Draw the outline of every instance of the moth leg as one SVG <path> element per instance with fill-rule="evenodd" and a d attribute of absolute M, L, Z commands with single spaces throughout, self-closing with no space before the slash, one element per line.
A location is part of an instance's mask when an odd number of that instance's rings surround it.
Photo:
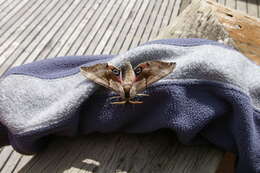
<path fill-rule="evenodd" d="M 121 96 L 113 96 L 108 99 L 110 99 L 121 98 Z"/>
<path fill-rule="evenodd" d="M 115 102 L 111 102 L 111 104 L 126 104 L 128 102 L 125 100 L 123 101 Z"/>
<path fill-rule="evenodd" d="M 140 101 L 133 101 L 129 100 L 129 103 L 134 104 L 142 104 L 144 102 Z"/>
<path fill-rule="evenodd" d="M 139 93 L 141 94 L 135 94 L 138 96 L 150 96 L 147 94 Z"/>

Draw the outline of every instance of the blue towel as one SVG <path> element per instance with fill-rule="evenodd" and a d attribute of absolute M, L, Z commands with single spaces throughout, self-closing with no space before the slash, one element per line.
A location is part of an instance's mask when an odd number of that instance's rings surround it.
<path fill-rule="evenodd" d="M 214 41 L 199 39 L 168 39 L 149 42 L 119 55 L 79 56 L 62 57 L 39 61 L 10 69 L 0 80 L 0 140 L 2 145 L 11 144 L 16 151 L 25 154 L 33 154 L 43 149 L 48 140 L 48 136 L 53 135 L 74 136 L 80 134 L 88 134 L 94 132 L 112 132 L 117 131 L 131 133 L 146 133 L 165 128 L 173 130 L 177 135 L 179 140 L 185 144 L 191 144 L 210 143 L 224 150 L 234 152 L 238 155 L 237 173 L 252 172 L 260 172 L 260 68 L 234 49 Z M 79 73 L 79 66 L 88 66 L 106 61 L 119 67 L 124 61 L 129 61 L 134 65 L 149 60 L 160 60 L 177 63 L 176 69 L 170 75 L 147 88 L 144 92 L 151 96 L 143 98 L 144 104 L 111 105 L 109 97 L 115 95 L 115 93 L 93 83 Z"/>

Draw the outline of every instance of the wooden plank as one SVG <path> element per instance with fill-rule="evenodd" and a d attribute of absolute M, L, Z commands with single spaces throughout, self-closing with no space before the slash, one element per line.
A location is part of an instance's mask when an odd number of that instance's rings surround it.
<path fill-rule="evenodd" d="M 237 5 L 236 8 L 236 9 L 245 13 L 247 13 L 247 5 L 245 0 L 236 0 Z"/>
<path fill-rule="evenodd" d="M 13 63 L 21 53 L 25 51 L 27 47 L 31 44 L 33 40 L 37 38 L 38 35 L 42 32 L 42 28 L 45 28 L 46 24 L 48 24 L 48 21 L 54 21 L 49 19 L 52 19 L 57 14 L 61 15 L 69 6 L 72 2 L 66 3 L 68 1 L 62 1 L 65 2 L 64 4 L 56 2 L 55 0 L 48 4 L 52 4 L 49 7 L 49 5 L 43 10 L 46 12 L 40 13 L 41 17 L 38 18 L 38 20 L 34 20 L 32 25 L 31 23 L 32 30 L 27 30 L 26 34 L 22 34 L 16 41 L 19 43 L 24 43 L 22 44 L 16 45 L 14 49 L 8 50 L 1 56 L 8 57 L 7 61 L 2 66 L 0 70 L 0 75 L 4 73 Z M 54 5 L 52 2 L 55 2 Z"/>
<path fill-rule="evenodd" d="M 84 147 L 84 142 L 81 141 L 83 140 L 78 140 L 74 142 L 73 147 L 69 150 L 67 151 L 66 156 L 63 157 L 58 164 L 54 167 L 53 166 L 55 165 L 51 164 L 49 167 L 49 169 L 52 169 L 56 171 L 54 172 L 69 172 L 72 168 L 74 164 L 75 160 L 78 160 L 78 158 L 85 146 Z M 64 141 L 65 143 L 67 142 L 65 141 Z M 66 171 L 63 170 L 66 169 Z"/>
<path fill-rule="evenodd" d="M 226 4 L 226 0 L 218 0 L 218 4 L 219 2 L 220 4 L 225 5 Z"/>
<path fill-rule="evenodd" d="M 4 22 L 8 21 L 8 18 L 13 15 L 20 10 L 23 6 L 28 0 L 21 0 L 20 2 L 18 1 L 7 1 L 7 3 L 3 4 L 4 5 L 0 7 L 0 22 Z"/>
<path fill-rule="evenodd" d="M 191 0 L 183 0 L 180 2 L 179 13 L 180 14 L 191 2 Z"/>
<path fill-rule="evenodd" d="M 259 0 L 247 0 L 247 13 L 252 16 L 258 17 L 258 10 L 257 1 Z"/>
<path fill-rule="evenodd" d="M 17 168 L 22 161 L 25 162 L 26 162 L 23 167 L 22 166 L 19 170 L 15 170 L 20 173 L 22 172 L 26 173 L 29 171 L 25 171 L 23 170 L 27 170 L 33 167 L 33 165 L 35 165 L 40 158 L 38 157 L 36 156 L 38 155 L 34 155 L 34 156 L 30 158 L 25 158 L 28 156 L 23 156 L 19 163 L 18 162 Z"/>
<path fill-rule="evenodd" d="M 19 59 L 12 65 L 15 66 L 22 64 L 25 60 L 26 58 L 30 56 L 30 60 L 34 60 L 39 52 L 46 46 L 44 45 L 50 44 L 51 40 L 51 39 L 56 32 L 58 32 L 59 28 L 61 28 L 63 23 L 65 22 L 68 17 L 72 17 L 74 16 L 70 14 L 77 14 L 72 12 L 79 6 L 79 5 L 81 1 L 72 1 L 63 6 L 65 8 L 62 8 L 56 13 L 54 17 L 52 17 L 52 20 L 48 22 L 38 34 L 37 33 L 36 39 L 32 40 L 34 41 L 30 43 L 29 42 L 27 48 L 26 46 L 26 51 L 21 52 L 20 56 L 19 54 Z"/>
<path fill-rule="evenodd" d="M 103 54 L 103 50 L 104 48 L 107 44 L 110 39 L 115 36 L 115 31 L 119 26 L 118 26 L 120 22 L 124 22 L 122 20 L 122 16 L 127 13 L 129 13 L 131 8 L 132 8 L 136 1 L 134 0 L 135 1 L 130 1 L 123 3 L 121 7 L 120 6 L 116 13 L 116 14 L 106 27 L 103 26 L 103 33 L 98 42 L 97 46 L 93 49 L 92 54 Z M 90 49 L 92 48 L 90 47 L 89 47 Z"/>
<path fill-rule="evenodd" d="M 129 43 L 131 43 L 139 26 L 143 16 L 144 16 L 144 12 L 148 6 L 148 4 L 152 1 L 144 0 L 144 4 L 141 6 L 140 10 L 135 17 L 133 24 L 129 31 L 128 30 L 127 36 L 124 41 L 124 43 L 119 46 L 121 47 L 118 47 L 116 51 L 124 52 L 130 48 Z M 113 52 L 112 53 L 113 55 Z"/>
<path fill-rule="evenodd" d="M 148 20 L 143 29 L 142 28 L 142 33 L 138 34 L 138 31 L 136 35 L 140 37 L 139 39 L 135 38 L 137 40 L 136 43 L 133 42 L 132 45 L 133 43 L 132 47 L 139 45 L 148 41 L 151 35 L 153 28 L 158 28 L 161 26 L 157 23 L 156 23 L 160 10 L 162 4 L 165 4 L 169 1 L 165 0 L 167 1 L 163 1 L 163 3 L 160 2 L 162 1 L 155 1 L 153 5 L 153 9 L 150 11 L 146 10 L 149 15 L 146 16 L 149 16 Z M 132 40 L 134 41 L 136 40 Z"/>
<path fill-rule="evenodd" d="M 231 165 L 235 165 L 236 160 L 236 156 L 232 153 L 230 152 L 226 152 L 224 156 L 224 157 L 220 163 L 220 164 L 216 172 L 217 173 L 235 173 L 235 167 Z"/>
<path fill-rule="evenodd" d="M 119 18 L 128 3 L 128 1 L 116 1 L 119 3 L 115 3 L 112 9 L 106 17 L 106 19 L 102 24 L 93 37 L 91 44 L 90 44 L 86 47 L 86 51 L 83 53 L 89 55 L 94 54 L 95 50 L 96 49 L 98 45 L 103 45 L 99 43 L 103 40 L 105 41 L 107 38 L 106 39 L 105 35 L 110 35 L 112 32 L 111 28 L 109 31 L 109 26 L 111 26 L 116 25 L 113 23 L 117 23 L 118 20 L 119 22 Z"/>
<path fill-rule="evenodd" d="M 1 11 L 5 9 L 9 4 L 13 2 L 13 0 L 0 0 L 0 7 Z"/>
<path fill-rule="evenodd" d="M 58 165 L 58 164 L 70 149 L 68 145 L 64 145 L 61 143 L 51 143 L 51 147 L 48 152 L 39 153 L 39 154 L 34 156 L 25 166 L 21 168 L 21 169 L 19 172 L 29 173 L 27 172 L 54 172 L 45 170 L 51 165 L 55 166 Z"/>
<path fill-rule="evenodd" d="M 32 35 L 32 32 L 36 26 L 46 17 L 46 13 L 47 15 L 50 9 L 51 11 L 57 4 L 58 3 L 54 1 L 53 0 L 51 4 L 48 0 L 46 0 L 42 9 L 38 9 L 37 12 L 32 14 L 28 20 L 26 20 L 26 22 L 20 25 L 16 32 L 13 33 L 11 39 L 6 40 L 2 46 L 1 44 L 0 50 L 0 54 L 2 58 L 4 58 L 5 61 L 13 51 L 17 48 L 18 48 L 21 43 L 26 39 L 28 39 L 27 37 L 30 35 Z M 8 60 L 12 62 L 18 57 L 14 57 L 13 55 L 13 57 Z M 1 61 L 0 59 L 0 65 L 3 66 L 4 61 Z M 6 70 L 2 70 L 2 74 L 4 71 Z M 9 68 L 9 67 L 10 66 L 6 67 Z"/>
<path fill-rule="evenodd" d="M 90 0 L 92 1 L 88 1 L 83 11 L 83 13 L 80 13 L 76 20 L 75 20 L 77 24 L 70 25 L 66 24 L 62 27 L 68 27 L 68 29 L 76 25 L 77 27 L 73 32 L 69 38 L 68 43 L 69 41 L 70 46 L 69 48 L 75 43 L 75 41 L 79 36 L 79 35 L 83 33 L 83 29 L 87 24 L 95 12 L 95 9 L 97 9 L 97 7 L 101 5 L 100 1 L 96 1 Z M 66 36 L 67 38 L 67 32 L 65 33 L 64 34 L 65 30 L 64 28 L 63 32 L 58 32 L 52 39 L 52 46 L 47 47 L 43 50 L 42 50 L 38 56 L 37 60 L 48 58 L 50 58 L 56 56 L 58 51 L 59 52 L 62 48 L 63 49 L 64 45 L 61 44 L 61 42 L 64 38 Z M 70 54 L 67 52 L 70 50 L 68 49 L 66 54 Z M 84 12 L 85 10 L 85 14 L 83 14 Z"/>
<path fill-rule="evenodd" d="M 236 0 L 226 0 L 226 4 L 225 5 L 230 8 L 235 9 L 236 9 Z"/>
<path fill-rule="evenodd" d="M 73 43 L 72 46 L 69 51 L 71 55 L 76 55 L 78 50 L 81 46 L 83 42 L 86 38 L 89 33 L 90 33 L 93 26 L 99 18 L 104 10 L 105 10 L 109 2 L 112 3 L 109 1 L 104 1 L 102 4 L 100 1 L 101 5 L 96 5 L 91 13 L 88 14 L 87 19 L 88 20 L 82 31 L 82 32 Z M 84 44 L 83 46 L 85 46 Z"/>
<path fill-rule="evenodd" d="M 170 22 L 174 22 L 174 19 L 179 15 L 181 11 L 180 12 L 181 1 L 183 0 L 176 0 L 176 2 L 172 11 L 171 18 L 170 17 Z"/>
<path fill-rule="evenodd" d="M 10 156 L 7 163 L 5 165 L 1 171 L 1 172 L 6 173 L 8 173 L 13 172 L 22 156 L 20 156 L 22 155 L 14 151 Z"/>
<path fill-rule="evenodd" d="M 98 19 L 92 27 L 91 25 L 91 29 L 88 34 L 86 38 L 85 37 L 81 45 L 77 51 L 77 55 L 84 55 L 87 50 L 88 50 L 88 46 L 91 44 L 93 39 L 103 23 L 106 19 L 107 16 L 110 12 L 113 6 L 121 2 L 113 0 L 112 0 L 110 0 L 110 1 L 103 12 L 102 13 L 102 14 Z"/>
<path fill-rule="evenodd" d="M 11 146 L 6 146 L 8 147 L 3 147 L 5 148 L 1 151 L 0 156 L 0 171 L 2 171 L 2 170 L 8 161 L 12 153 L 14 152 Z"/>
<path fill-rule="evenodd" d="M 32 160 L 34 156 L 30 156 L 22 155 L 21 159 L 17 162 L 17 165 L 13 171 L 15 173 L 21 172 L 19 171 L 24 167 Z"/>
<path fill-rule="evenodd" d="M 260 2 L 258 1 L 257 0 L 258 12 L 258 18 L 260 18 Z"/>
<path fill-rule="evenodd" d="M 3 27 L 0 43 L 0 55 L 2 55 L 5 50 L 13 44 L 14 44 L 15 40 L 17 43 L 17 40 L 18 36 L 22 35 L 23 31 L 31 26 L 31 22 L 36 18 L 33 18 L 33 16 L 38 17 L 37 13 L 38 14 L 40 14 L 42 9 L 41 8 L 37 8 L 43 3 L 38 3 L 33 4 L 33 1 L 30 1 L 28 4 L 27 2 L 28 8 L 24 8 L 26 12 L 24 15 L 20 14 L 18 14 L 11 19 L 10 20 L 10 26 L 6 25 L 2 26 L 7 28 L 5 29 L 5 31 Z M 0 61 L 0 63 L 1 65 L 3 61 Z M 39 1 L 38 1 L 36 2 L 41 2 Z M 46 3 L 48 2 L 47 0 Z"/>
<path fill-rule="evenodd" d="M 175 3 L 176 3 L 176 0 L 170 0 L 168 5 L 167 6 L 166 12 L 164 18 L 163 17 L 162 27 L 164 28 L 169 25 L 172 11 L 173 11 Z"/>
<path fill-rule="evenodd" d="M 8 12 L 7 10 L 8 8 L 4 9 L 7 11 L 7 15 L 5 16 L 0 16 L 1 17 L 0 24 L 2 26 L 0 32 L 0 37 L 4 37 L 2 36 L 13 26 L 15 22 L 23 16 L 23 13 L 25 13 L 35 1 L 31 1 L 27 2 L 27 0 L 20 1 L 22 2 L 17 1 L 15 2 L 19 2 L 17 4 L 15 3 L 12 4 L 13 6 L 10 5 L 10 8 Z M 5 40 L 1 40 L 1 45 L 2 43 Z"/>
<path fill-rule="evenodd" d="M 143 39 L 143 42 L 148 41 L 149 36 L 152 28 L 148 26 L 152 26 L 152 24 L 155 20 L 158 13 L 161 5 L 160 1 L 154 1 L 154 0 L 150 2 L 144 14 L 146 13 L 148 15 L 143 15 L 141 19 L 140 24 L 137 29 L 134 33 L 135 37 L 131 40 L 131 44 L 127 47 L 124 48 L 126 49 L 122 49 L 121 52 L 126 51 L 131 48 L 136 47 L 140 44 L 141 39 Z M 152 23 L 149 23 L 150 22 Z"/>
<path fill-rule="evenodd" d="M 149 39 L 151 38 L 155 38 L 158 34 L 160 29 L 161 29 L 164 16 L 165 18 L 165 13 L 167 10 L 167 6 L 169 5 L 169 1 L 163 1 L 163 3 L 162 3 L 160 8 L 159 13 L 157 16 L 154 26 L 159 26 L 157 27 L 153 27 Z"/>
<path fill-rule="evenodd" d="M 35 157 L 24 167 L 20 171 L 21 173 L 26 172 L 63 172 L 85 172 L 85 171 L 101 173 L 105 172 L 108 173 L 123 171 L 128 172 L 140 172 L 144 173 L 153 172 L 190 172 L 197 173 L 201 172 L 214 173 L 213 167 L 216 167 L 216 159 L 221 156 L 218 151 L 206 146 L 204 147 L 190 147 L 181 145 L 176 143 L 176 139 L 171 132 L 167 133 L 157 132 L 151 134 L 141 135 L 99 134 L 90 135 L 72 140 L 65 138 L 57 139 L 51 143 L 47 151 L 44 152 Z M 31 161 L 34 164 L 30 164 Z"/>
<path fill-rule="evenodd" d="M 3 20 L 6 15 L 8 15 L 8 14 L 13 8 L 14 7 L 18 4 L 16 3 L 20 3 L 16 1 L 16 2 L 12 0 L 8 0 L 8 1 L 1 0 L 0 3 L 1 3 L 0 8 L 0 22 Z"/>
<path fill-rule="evenodd" d="M 6 23 L 1 23 L 2 26 L 0 32 L 0 38 L 1 36 L 0 45 L 0 55 L 2 55 L 5 50 L 9 47 L 10 47 L 17 37 L 17 30 L 18 32 L 20 27 L 21 29 L 22 22 L 28 17 L 26 16 L 31 15 L 31 6 L 33 5 L 34 1 L 30 1 L 30 2 L 26 4 L 28 6 L 23 8 L 24 10 L 19 11 L 16 16 L 14 16 Z M 2 64 L 3 60 L 1 62 L 0 60 L 0 64 Z M 26 14 L 24 15 L 22 14 L 26 12 Z M 25 19 L 24 20 L 20 20 L 23 19 Z"/>
<path fill-rule="evenodd" d="M 143 5 L 143 1 L 139 1 L 137 0 L 137 1 L 134 6 L 128 14 L 128 15 L 123 16 L 124 22 L 120 23 L 117 28 L 115 32 L 114 31 L 115 36 L 110 39 L 103 51 L 103 54 L 116 54 L 118 53 L 120 48 L 118 47 L 121 47 L 133 23 L 136 16 L 140 10 L 141 6 Z"/>
<path fill-rule="evenodd" d="M 67 51 L 68 52 L 70 48 L 73 44 L 77 37 L 83 32 L 82 30 L 83 28 L 89 20 L 90 19 L 85 17 L 90 13 L 93 14 L 93 12 L 92 7 L 101 4 L 96 1 L 90 0 L 92 1 L 87 1 L 87 3 L 83 9 L 78 15 L 74 20 L 73 18 L 73 23 L 71 24 L 65 24 L 61 27 L 64 28 L 68 27 L 67 28 L 65 31 L 65 29 L 58 32 L 52 39 L 53 43 L 52 41 L 53 46 L 49 46 L 51 47 L 51 51 L 47 49 L 44 49 L 45 53 L 46 51 L 47 56 L 43 54 L 44 56 L 42 57 L 42 54 L 38 55 L 38 57 L 46 58 L 54 57 L 59 56 L 68 55 Z M 55 40 L 57 43 L 59 44 L 55 44 Z"/>
<path fill-rule="evenodd" d="M 55 45 L 58 41 L 59 45 L 60 45 L 68 40 L 64 37 L 66 36 L 70 36 L 72 34 L 70 34 L 77 25 L 75 22 L 78 22 L 79 19 L 81 19 L 78 15 L 85 12 L 84 10 L 88 10 L 90 7 L 85 9 L 85 5 L 89 2 L 87 1 L 77 1 L 77 3 L 75 3 L 68 8 L 64 13 L 61 18 L 57 19 L 57 21 L 53 23 L 54 25 L 49 27 L 49 30 L 45 30 L 47 31 L 43 34 L 42 40 L 39 40 L 38 44 L 36 41 L 35 46 L 36 47 L 32 47 L 30 51 L 30 55 L 24 54 L 24 58 L 28 57 L 30 57 L 26 59 L 25 63 L 28 63 L 33 61 L 37 59 L 40 55 L 42 51 L 46 51 L 51 49 L 49 48 L 53 46 L 51 45 Z M 54 52 L 57 50 L 56 45 L 55 49 L 51 51 Z M 68 30 L 70 31 L 67 35 L 66 32 Z M 58 39 L 62 36 L 63 37 L 62 39 Z M 19 59 L 23 58 L 20 55 Z"/>
<path fill-rule="evenodd" d="M 118 41 L 118 37 L 123 37 L 123 35 L 121 32 L 127 21 L 135 5 L 137 5 L 137 0 L 131 0 L 127 6 L 125 10 L 123 10 L 123 14 L 119 17 L 119 19 L 118 23 L 113 24 L 109 25 L 112 26 L 108 28 L 109 33 L 111 33 L 112 34 L 107 34 L 103 37 L 101 42 L 96 49 L 94 53 L 97 54 L 109 54 L 113 47 L 115 42 Z"/>

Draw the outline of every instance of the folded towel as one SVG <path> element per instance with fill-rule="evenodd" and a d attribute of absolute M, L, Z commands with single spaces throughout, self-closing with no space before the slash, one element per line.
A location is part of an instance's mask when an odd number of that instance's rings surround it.
<path fill-rule="evenodd" d="M 132 133 L 139 133 L 150 132 L 163 128 L 172 129 L 177 135 L 180 141 L 185 144 L 211 143 L 220 148 L 237 153 L 238 157 L 237 172 L 260 172 L 260 68 L 234 49 L 213 41 L 198 39 L 168 39 L 149 42 L 119 55 L 81 56 L 60 57 L 36 62 L 11 69 L 0 79 L 0 135 L 1 143 L 10 144 L 19 152 L 26 154 L 34 154 L 44 147 L 50 134 L 55 135 L 73 136 L 80 134 L 87 134 L 93 132 L 111 132 L 118 131 Z M 119 66 L 127 60 L 135 65 L 148 60 L 162 60 L 177 63 L 176 69 L 170 75 L 147 88 L 144 92 L 151 96 L 143 98 L 144 104 L 111 105 L 109 97 L 116 94 L 86 79 L 79 71 L 79 66 L 88 66 L 103 62 L 107 62 Z"/>

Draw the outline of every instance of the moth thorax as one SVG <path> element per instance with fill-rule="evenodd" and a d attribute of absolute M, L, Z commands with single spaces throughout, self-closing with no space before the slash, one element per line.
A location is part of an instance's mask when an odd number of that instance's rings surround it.
<path fill-rule="evenodd" d="M 133 69 L 130 63 L 126 63 L 122 68 L 122 78 L 124 82 L 124 83 L 129 84 L 127 83 L 132 83 L 135 79 L 135 74 Z"/>

